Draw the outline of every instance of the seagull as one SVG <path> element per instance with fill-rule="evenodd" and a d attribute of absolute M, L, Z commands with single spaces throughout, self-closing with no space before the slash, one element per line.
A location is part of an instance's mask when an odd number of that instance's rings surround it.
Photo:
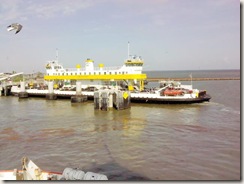
<path fill-rule="evenodd" d="M 16 31 L 16 33 L 14 34 L 16 34 L 22 29 L 22 25 L 18 23 L 14 23 L 12 24 L 7 27 L 7 31 L 17 30 Z"/>

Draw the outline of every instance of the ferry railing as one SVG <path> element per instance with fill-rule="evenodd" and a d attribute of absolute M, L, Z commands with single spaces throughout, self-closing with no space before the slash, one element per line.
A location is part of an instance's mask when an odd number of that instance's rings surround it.
<path fill-rule="evenodd" d="M 67 72 L 71 71 L 69 72 L 76 71 L 92 71 L 107 70 L 118 70 L 122 68 L 121 66 L 118 66 L 114 67 L 101 67 L 103 68 L 98 67 L 94 67 L 93 70 L 86 69 L 85 67 L 83 68 L 65 68 L 66 73 Z"/>

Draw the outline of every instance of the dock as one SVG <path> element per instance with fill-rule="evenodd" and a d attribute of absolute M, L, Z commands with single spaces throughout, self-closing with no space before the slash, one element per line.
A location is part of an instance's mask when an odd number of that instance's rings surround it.
<path fill-rule="evenodd" d="M 166 81 L 170 80 L 175 81 L 192 81 L 190 80 L 195 81 L 204 81 L 219 80 L 240 80 L 240 78 L 238 77 L 235 77 L 231 78 L 191 78 L 193 79 L 189 78 L 147 78 L 147 81 L 150 82 Z"/>

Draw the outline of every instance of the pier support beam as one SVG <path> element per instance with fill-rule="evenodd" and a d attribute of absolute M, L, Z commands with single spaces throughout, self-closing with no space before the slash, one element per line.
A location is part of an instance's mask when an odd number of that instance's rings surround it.
<path fill-rule="evenodd" d="M 88 98 L 86 97 L 88 96 L 82 95 L 74 95 L 76 96 L 72 96 L 71 99 L 71 103 L 79 103 L 86 102 Z"/>
<path fill-rule="evenodd" d="M 71 103 L 81 103 L 87 101 L 88 98 L 86 97 L 88 96 L 82 95 L 81 90 L 81 82 L 82 81 L 78 80 L 76 82 L 76 95 L 71 97 Z"/>
<path fill-rule="evenodd" d="M 7 88 L 6 81 L 4 79 L 3 84 L 4 96 L 7 96 Z"/>
<path fill-rule="evenodd" d="M 20 83 L 20 93 L 18 95 L 19 98 L 28 98 L 28 93 L 26 91 L 25 87 L 25 83 L 26 82 L 22 81 Z"/>
<path fill-rule="evenodd" d="M 109 101 L 109 93 L 113 92 L 109 90 L 100 90 L 95 92 L 94 93 L 94 109 L 99 110 L 107 111 L 108 110 L 112 108 L 113 107 L 111 103 Z"/>
<path fill-rule="evenodd" d="M 49 100 L 56 100 L 57 99 L 57 95 L 54 93 L 53 86 L 53 81 L 49 81 L 48 84 L 48 94 L 46 94 L 46 99 Z"/>
<path fill-rule="evenodd" d="M 0 96 L 2 96 L 3 91 L 3 87 L 1 85 L 0 87 Z"/>

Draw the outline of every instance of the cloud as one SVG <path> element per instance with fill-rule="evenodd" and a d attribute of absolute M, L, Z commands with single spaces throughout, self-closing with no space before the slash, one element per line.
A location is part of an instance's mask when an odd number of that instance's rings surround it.
<path fill-rule="evenodd" d="M 15 19 L 20 16 L 21 12 L 21 10 L 19 10 L 21 2 L 18 0 L 9 1 L 7 0 L 2 0 L 0 3 L 0 17 L 1 21 L 7 21 Z"/>
<path fill-rule="evenodd" d="M 235 0 L 237 1 L 229 0 L 217 0 L 213 1 L 209 1 L 210 4 L 216 6 L 222 6 L 220 7 L 225 6 L 226 6 L 230 5 L 235 4 L 239 1 Z"/>
<path fill-rule="evenodd" d="M 54 0 L 48 0 L 47 2 L 41 1 L 37 1 L 41 3 L 36 4 L 32 3 L 29 7 L 28 5 L 27 11 L 34 14 L 35 15 L 40 18 L 50 18 L 59 16 L 63 16 L 72 14 L 77 12 L 77 11 L 91 7 L 93 5 L 93 1 L 83 0 L 58 0 L 60 1 Z"/>
<path fill-rule="evenodd" d="M 33 17 L 44 18 L 52 18 L 60 16 L 65 16 L 73 14 L 80 10 L 88 8 L 92 6 L 97 3 L 95 0 L 46 0 L 39 1 L 33 0 L 28 1 L 26 0 L 1 0 L 0 3 L 0 18 L 1 22 L 5 24 L 7 22 L 15 20 L 28 20 L 28 19 Z"/>

